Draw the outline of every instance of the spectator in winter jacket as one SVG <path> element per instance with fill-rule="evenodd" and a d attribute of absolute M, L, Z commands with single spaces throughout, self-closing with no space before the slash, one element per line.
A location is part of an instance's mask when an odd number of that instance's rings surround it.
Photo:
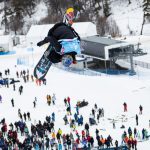
<path fill-rule="evenodd" d="M 116 139 L 115 144 L 115 150 L 118 150 L 118 141 Z"/>
<path fill-rule="evenodd" d="M 47 95 L 47 103 L 50 107 L 51 101 L 51 96 L 49 95 Z"/>
<path fill-rule="evenodd" d="M 112 147 L 113 145 L 112 141 L 113 141 L 112 137 L 109 135 L 107 138 L 107 142 L 108 140 L 111 145 Z"/>
<path fill-rule="evenodd" d="M 70 107 L 70 97 L 68 96 L 67 98 L 67 102 Z"/>
<path fill-rule="evenodd" d="M 62 130 L 59 128 L 58 132 L 61 137 L 62 135 Z"/>
<path fill-rule="evenodd" d="M 98 112 L 97 117 L 97 122 L 99 123 L 100 116 Z"/>
<path fill-rule="evenodd" d="M 127 112 L 127 103 L 125 101 L 123 104 L 124 108 L 124 112 Z"/>
<path fill-rule="evenodd" d="M 71 115 L 71 106 L 69 105 L 66 110 L 68 115 Z"/>
<path fill-rule="evenodd" d="M 67 117 L 67 115 L 65 115 L 63 119 L 65 123 L 66 126 L 68 123 L 69 123 Z"/>
<path fill-rule="evenodd" d="M 82 125 L 81 126 L 84 124 L 83 123 L 83 119 L 82 114 L 79 119 L 78 117 L 78 126 Z"/>
<path fill-rule="evenodd" d="M 21 95 L 23 92 L 23 88 L 22 84 L 19 88 L 19 94 Z"/>
<path fill-rule="evenodd" d="M 27 116 L 29 121 L 31 121 L 30 112 L 27 112 Z"/>
<path fill-rule="evenodd" d="M 68 134 L 68 139 L 66 135 L 66 138 L 67 142 L 68 150 L 71 149 L 71 140 L 69 136 Z"/>
<path fill-rule="evenodd" d="M 33 103 L 33 107 L 36 108 L 36 101 L 34 99 Z"/>
<path fill-rule="evenodd" d="M 94 117 L 95 119 L 95 111 L 96 110 L 92 109 L 92 114 Z"/>
<path fill-rule="evenodd" d="M 91 147 L 94 147 L 94 139 L 91 135 L 90 140 Z"/>
<path fill-rule="evenodd" d="M 134 138 L 138 137 L 137 136 L 137 130 L 138 129 L 134 128 Z"/>
<path fill-rule="evenodd" d="M 0 78 L 2 78 L 2 72 L 0 72 Z"/>
<path fill-rule="evenodd" d="M 61 139 L 59 132 L 57 132 L 56 137 L 58 141 L 59 144 L 60 141 L 60 137 Z"/>
<path fill-rule="evenodd" d="M 133 145 L 134 143 L 135 150 L 137 150 L 137 141 L 134 137 L 133 141 Z"/>
<path fill-rule="evenodd" d="M 25 122 L 26 120 L 26 116 L 27 116 L 25 112 L 23 115 L 24 117 Z"/>
<path fill-rule="evenodd" d="M 62 150 L 63 148 L 61 142 L 59 142 L 58 146 L 58 150 Z"/>
<path fill-rule="evenodd" d="M 52 120 L 54 123 L 55 119 L 55 113 L 53 111 L 52 116 Z"/>
<path fill-rule="evenodd" d="M 47 137 L 46 136 L 46 140 L 45 147 L 46 145 L 46 150 L 49 150 L 50 143 L 50 139 Z"/>
<path fill-rule="evenodd" d="M 80 106 L 76 105 L 76 112 L 78 116 L 79 114 L 79 107 Z"/>
<path fill-rule="evenodd" d="M 2 133 L 5 137 L 5 135 L 7 131 L 7 124 L 5 122 L 1 128 Z"/>
<path fill-rule="evenodd" d="M 140 104 L 139 109 L 139 114 L 142 115 L 143 109 L 143 108 Z"/>
<path fill-rule="evenodd" d="M 136 113 L 136 124 L 138 127 L 138 115 Z"/>
<path fill-rule="evenodd" d="M 0 103 L 2 103 L 2 96 L 0 94 Z"/>
<path fill-rule="evenodd" d="M 85 125 L 85 130 L 88 131 L 89 131 L 89 124 L 87 122 Z"/>
<path fill-rule="evenodd" d="M 14 126 L 11 122 L 9 125 L 11 130 L 15 129 L 14 128 Z"/>
<path fill-rule="evenodd" d="M 129 138 L 130 137 L 132 136 L 132 130 L 130 126 L 128 129 Z"/>
<path fill-rule="evenodd" d="M 55 105 L 56 97 L 54 93 L 53 92 L 52 100 L 52 104 Z"/>
<path fill-rule="evenodd" d="M 74 118 L 77 123 L 78 117 L 77 112 L 76 114 L 75 112 L 74 117 Z"/>
<path fill-rule="evenodd" d="M 67 99 L 65 97 L 64 100 L 65 106 L 67 106 Z"/>
<path fill-rule="evenodd" d="M 13 108 L 14 106 L 14 99 L 12 97 L 11 102 Z"/>
<path fill-rule="evenodd" d="M 142 139 L 145 139 L 145 129 L 143 127 L 142 132 Z"/>

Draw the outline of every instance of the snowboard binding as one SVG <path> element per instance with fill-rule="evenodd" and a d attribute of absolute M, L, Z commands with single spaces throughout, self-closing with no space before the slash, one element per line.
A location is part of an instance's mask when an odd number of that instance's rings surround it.
<path fill-rule="evenodd" d="M 73 57 L 70 55 L 64 55 L 62 58 L 62 62 L 63 66 L 68 67 L 73 63 Z"/>

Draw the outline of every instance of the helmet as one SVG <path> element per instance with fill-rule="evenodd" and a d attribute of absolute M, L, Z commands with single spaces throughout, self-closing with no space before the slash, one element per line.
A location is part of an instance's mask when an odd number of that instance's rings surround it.
<path fill-rule="evenodd" d="M 73 19 L 75 18 L 74 13 L 74 9 L 72 8 L 68 8 L 65 13 L 64 17 L 63 22 L 66 23 L 66 24 L 71 26 L 73 23 Z"/>

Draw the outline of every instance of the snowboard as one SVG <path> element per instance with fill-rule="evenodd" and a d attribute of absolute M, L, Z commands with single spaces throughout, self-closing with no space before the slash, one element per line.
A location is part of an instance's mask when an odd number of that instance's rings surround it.
<path fill-rule="evenodd" d="M 34 69 L 34 76 L 36 79 L 43 80 L 45 77 L 52 64 L 52 63 L 48 58 L 49 53 L 50 55 L 50 50 L 48 47 L 38 62 Z"/>
<path fill-rule="evenodd" d="M 53 63 L 48 59 L 48 57 L 51 51 L 52 50 L 48 47 L 44 53 L 41 58 L 38 62 L 34 69 L 34 76 L 36 79 L 43 80 L 45 77 L 50 68 Z M 72 58 L 71 54 L 63 54 L 61 59 L 61 62 L 63 66 L 68 68 L 73 62 L 73 56 Z"/>

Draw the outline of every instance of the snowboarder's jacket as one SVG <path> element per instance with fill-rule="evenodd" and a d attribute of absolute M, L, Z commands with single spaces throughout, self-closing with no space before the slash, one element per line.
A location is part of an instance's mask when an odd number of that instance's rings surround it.
<path fill-rule="evenodd" d="M 51 52 L 48 58 L 49 58 L 51 62 L 56 63 L 60 62 L 62 57 L 62 54 L 69 53 L 71 53 L 74 59 L 76 58 L 74 56 L 78 53 L 80 53 L 80 48 L 79 44 L 80 38 L 77 32 L 70 26 L 69 26 L 64 23 L 60 22 L 61 23 L 56 23 L 49 31 L 47 36 L 44 40 L 37 43 L 37 46 L 41 46 L 46 43 L 50 42 L 49 48 Z M 74 53 L 71 52 L 76 52 Z M 72 44 L 73 43 L 75 44 Z"/>
<path fill-rule="evenodd" d="M 67 25 L 64 23 L 58 23 L 56 24 L 50 29 L 48 33 L 48 37 L 51 37 L 51 42 L 55 47 L 57 51 L 60 51 L 61 47 L 61 45 L 58 41 L 66 39 L 73 39 L 77 37 L 79 41 L 80 39 L 80 38 L 78 34 L 72 27 Z"/>
<path fill-rule="evenodd" d="M 78 34 L 72 27 L 65 24 L 66 23 L 59 22 L 61 23 L 56 23 L 49 31 L 47 37 L 45 37 L 45 39 L 37 44 L 39 46 L 40 46 L 44 44 L 49 42 L 55 47 L 56 51 L 58 51 L 59 52 L 61 48 L 61 44 L 60 44 L 59 40 L 68 39 L 73 39 L 77 37 L 80 42 L 80 38 Z"/>

